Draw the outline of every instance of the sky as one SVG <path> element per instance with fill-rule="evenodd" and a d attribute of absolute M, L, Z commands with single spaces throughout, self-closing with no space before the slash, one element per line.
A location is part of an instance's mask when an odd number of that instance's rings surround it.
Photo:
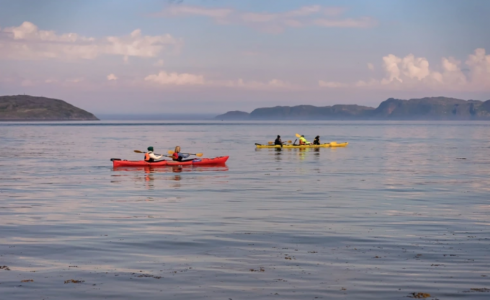
<path fill-rule="evenodd" d="M 0 0 L 0 95 L 26 94 L 61 99 L 96 114 L 123 114 L 222 113 L 232 110 L 250 111 L 258 107 L 307 104 L 321 106 L 340 104 L 355 104 L 377 107 L 381 101 L 391 97 L 403 99 L 438 96 L 483 100 L 490 100 L 490 1 L 484 0 L 350 0 L 315 1 L 269 0 L 140 0 L 136 1 L 114 0 Z"/>

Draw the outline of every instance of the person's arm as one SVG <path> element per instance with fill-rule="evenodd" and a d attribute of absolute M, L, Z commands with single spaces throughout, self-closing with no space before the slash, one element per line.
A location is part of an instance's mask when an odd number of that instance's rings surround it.
<path fill-rule="evenodd" d="M 149 154 L 150 158 L 154 158 L 152 159 L 156 160 L 160 159 L 164 156 L 162 155 L 159 156 L 155 155 L 153 152 Z"/>

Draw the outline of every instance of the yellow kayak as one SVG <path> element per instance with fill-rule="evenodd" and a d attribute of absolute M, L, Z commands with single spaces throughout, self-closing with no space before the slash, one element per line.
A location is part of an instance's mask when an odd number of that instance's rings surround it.
<path fill-rule="evenodd" d="M 318 148 L 339 147 L 346 147 L 348 144 L 348 142 L 342 143 L 332 142 L 330 143 L 326 143 L 318 145 L 312 145 L 314 144 L 306 145 L 299 145 L 287 144 L 282 146 L 282 148 L 286 148 L 290 149 L 297 148 Z M 264 145 L 256 143 L 257 144 L 255 144 L 257 148 L 281 148 L 281 146 L 279 145 Z"/>

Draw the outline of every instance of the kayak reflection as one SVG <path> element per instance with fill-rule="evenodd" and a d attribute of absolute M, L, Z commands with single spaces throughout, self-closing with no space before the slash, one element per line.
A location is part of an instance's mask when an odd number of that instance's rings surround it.
<path fill-rule="evenodd" d="M 112 171 L 118 171 L 139 172 L 143 171 L 146 173 L 168 173 L 195 172 L 228 171 L 228 167 L 225 165 L 198 166 L 188 165 L 184 165 L 182 166 L 174 166 L 170 167 L 166 166 L 151 166 L 129 167 L 114 167 Z"/>
<path fill-rule="evenodd" d="M 320 148 L 256 148 L 255 151 L 260 152 L 264 152 L 268 155 L 273 156 L 274 160 L 278 162 L 283 161 L 281 160 L 295 157 L 302 161 L 307 159 L 308 157 L 312 157 L 316 160 L 320 160 L 320 152 L 327 151 Z M 336 150 L 336 148 L 330 148 L 331 151 Z"/>
<path fill-rule="evenodd" d="M 187 177 L 184 177 L 183 173 L 188 173 L 187 178 L 194 177 L 191 173 L 206 172 L 219 172 L 228 171 L 227 165 L 201 166 L 185 165 L 183 166 L 171 166 L 173 167 L 161 166 L 121 167 L 117 167 L 113 168 L 114 173 L 120 173 L 112 175 L 121 178 L 121 176 L 127 178 L 136 183 L 143 182 L 145 188 L 149 190 L 160 189 L 163 187 L 179 188 L 187 185 L 181 183 Z M 161 183 L 166 181 L 172 182 L 169 186 Z M 210 177 L 206 176 L 198 176 L 203 180 Z M 166 175 L 162 173 L 175 174 L 170 176 Z M 218 175 L 209 175 L 212 177 L 216 177 Z M 112 182 L 120 182 L 120 180 Z M 159 176 L 159 174 L 163 175 L 165 176 Z"/>
<path fill-rule="evenodd" d="M 275 150 L 275 159 L 278 161 L 282 160 L 281 159 L 282 150 L 281 148 L 277 148 L 273 150 Z"/>

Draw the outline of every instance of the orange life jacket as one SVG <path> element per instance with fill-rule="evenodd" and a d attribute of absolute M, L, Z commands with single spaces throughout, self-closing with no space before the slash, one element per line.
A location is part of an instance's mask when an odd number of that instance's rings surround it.
<path fill-rule="evenodd" d="M 151 160 L 151 159 L 148 152 L 144 154 L 146 155 L 145 156 L 144 160 L 148 162 Z"/>

